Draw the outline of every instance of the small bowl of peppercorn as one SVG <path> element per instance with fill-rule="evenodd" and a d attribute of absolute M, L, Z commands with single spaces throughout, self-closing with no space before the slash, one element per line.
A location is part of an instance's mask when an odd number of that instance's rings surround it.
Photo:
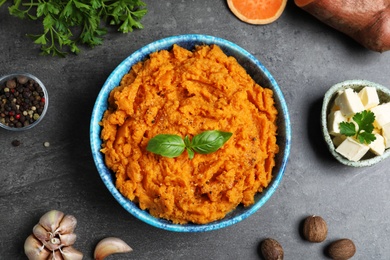
<path fill-rule="evenodd" d="M 30 129 L 38 124 L 43 118 L 46 113 L 48 106 L 48 93 L 43 83 L 36 77 L 28 73 L 17 73 L 4 76 L 0 78 L 0 127 L 13 131 L 20 131 Z"/>

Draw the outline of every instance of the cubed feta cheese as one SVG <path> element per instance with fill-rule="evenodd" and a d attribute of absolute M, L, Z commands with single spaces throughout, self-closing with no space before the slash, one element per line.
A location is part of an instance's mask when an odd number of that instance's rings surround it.
<path fill-rule="evenodd" d="M 388 103 L 382 104 L 372 108 L 371 110 L 375 115 L 374 127 L 381 129 L 385 124 L 390 123 L 390 102 Z"/>
<path fill-rule="evenodd" d="M 328 117 L 328 129 L 330 134 L 335 136 L 336 135 L 340 134 L 340 129 L 339 124 L 344 121 L 347 121 L 348 119 L 342 115 L 341 111 L 340 110 L 336 110 L 336 111 L 330 113 Z"/>
<path fill-rule="evenodd" d="M 335 111 L 340 110 L 340 109 L 337 105 L 333 104 L 333 106 L 331 108 L 330 112 L 334 112 Z"/>
<path fill-rule="evenodd" d="M 372 133 L 376 134 L 374 133 L 381 134 L 382 132 L 382 130 L 377 128 L 374 128 L 372 132 Z"/>
<path fill-rule="evenodd" d="M 359 98 L 360 98 L 365 109 L 369 109 L 379 105 L 380 101 L 375 87 L 364 87 L 358 94 Z"/>
<path fill-rule="evenodd" d="M 346 136 L 344 135 L 339 135 L 335 136 L 332 140 L 332 141 L 335 147 L 338 147 L 346 138 Z"/>
<path fill-rule="evenodd" d="M 340 94 L 338 96 L 335 100 L 335 103 L 339 108 L 340 106 L 340 110 L 344 116 L 349 117 L 364 110 L 365 109 L 362 102 L 357 94 L 353 89 L 349 88 L 347 89 L 346 89 Z"/>
<path fill-rule="evenodd" d="M 382 155 L 385 149 L 385 142 L 383 136 L 379 134 L 375 134 L 376 139 L 368 145 L 371 151 L 372 152 L 377 155 Z"/>
<path fill-rule="evenodd" d="M 385 124 L 382 128 L 382 135 L 384 139 L 385 144 L 385 148 L 389 148 L 390 146 L 390 123 Z"/>
<path fill-rule="evenodd" d="M 362 144 L 358 142 L 354 139 L 350 137 L 348 137 L 337 147 L 336 151 L 346 158 L 351 161 L 358 161 L 366 154 L 369 149 L 370 148 L 366 145 Z"/>

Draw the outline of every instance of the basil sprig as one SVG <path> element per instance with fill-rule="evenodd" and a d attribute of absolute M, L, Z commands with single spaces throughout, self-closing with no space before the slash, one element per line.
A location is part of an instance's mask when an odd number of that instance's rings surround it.
<path fill-rule="evenodd" d="M 166 157 L 172 158 L 180 156 L 186 149 L 190 159 L 194 157 L 195 152 L 202 154 L 207 154 L 212 153 L 216 151 L 222 147 L 229 139 L 233 134 L 229 132 L 225 132 L 217 130 L 209 130 L 196 135 L 190 140 L 188 136 L 185 136 L 184 141 L 180 136 L 171 134 L 161 134 L 157 135 L 151 139 L 148 143 L 147 147 L 147 151 Z"/>

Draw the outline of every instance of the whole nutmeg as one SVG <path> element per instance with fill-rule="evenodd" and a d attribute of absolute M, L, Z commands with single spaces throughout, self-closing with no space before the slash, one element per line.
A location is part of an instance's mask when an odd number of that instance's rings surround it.
<path fill-rule="evenodd" d="M 279 242 L 274 239 L 270 238 L 266 238 L 268 239 L 263 240 L 260 247 L 262 255 L 263 255 L 264 259 L 265 260 L 283 260 L 284 256 L 284 252 L 282 247 Z"/>
<path fill-rule="evenodd" d="M 356 254 L 356 249 L 355 245 L 352 240 L 344 238 L 333 242 L 329 245 L 328 250 L 328 256 L 335 260 L 345 260 L 349 259 L 354 256 L 355 252 Z"/>
<path fill-rule="evenodd" d="M 304 220 L 303 227 L 303 235 L 305 239 L 311 242 L 318 243 L 323 241 L 326 239 L 328 230 L 327 225 L 325 221 L 322 217 L 313 215 L 308 217 Z"/>

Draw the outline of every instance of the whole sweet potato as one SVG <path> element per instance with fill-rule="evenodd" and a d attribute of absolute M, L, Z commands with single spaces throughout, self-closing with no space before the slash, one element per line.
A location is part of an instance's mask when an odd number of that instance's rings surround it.
<path fill-rule="evenodd" d="M 309 13 L 328 25 L 348 35 L 367 48 L 379 52 L 390 50 L 390 0 L 294 0 L 296 5 Z"/>

